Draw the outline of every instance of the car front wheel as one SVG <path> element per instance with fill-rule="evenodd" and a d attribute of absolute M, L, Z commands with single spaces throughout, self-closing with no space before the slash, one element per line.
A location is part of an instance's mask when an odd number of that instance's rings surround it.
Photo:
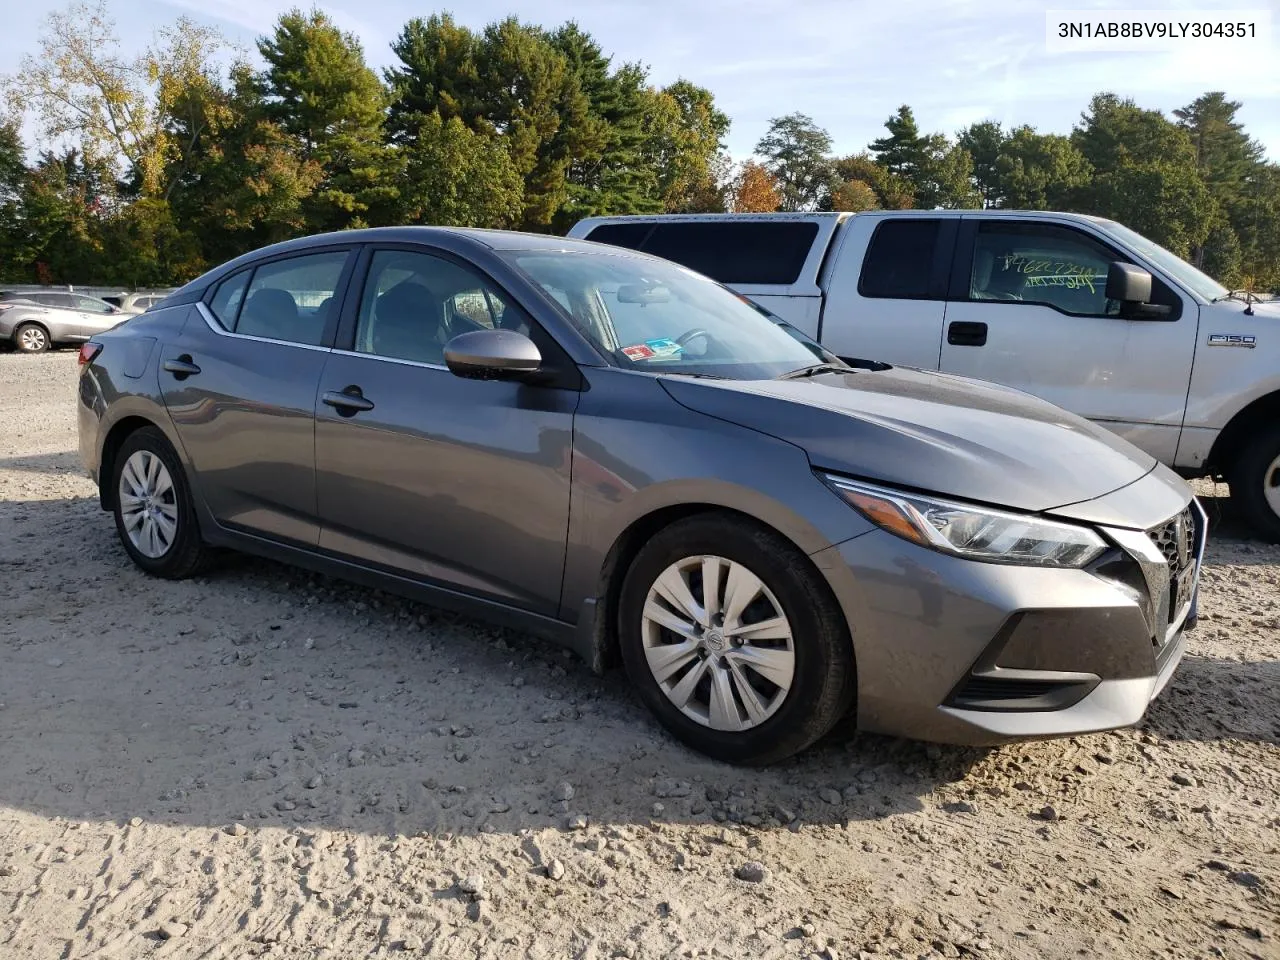
<path fill-rule="evenodd" d="M 19 351 L 26 353 L 41 353 L 47 351 L 51 345 L 48 331 L 38 323 L 26 323 L 19 326 L 14 332 L 13 337 L 14 343 Z"/>
<path fill-rule="evenodd" d="M 209 557 L 209 549 L 202 541 L 189 489 L 181 464 L 163 432 L 154 427 L 145 427 L 131 434 L 125 439 L 113 462 L 114 517 L 121 542 L 134 563 L 150 574 L 171 579 L 181 579 L 192 575 L 204 567 Z"/>
<path fill-rule="evenodd" d="M 1280 427 L 1272 427 L 1260 431 L 1242 451 L 1228 477 L 1232 499 L 1237 502 L 1246 520 L 1259 536 L 1274 542 L 1280 542 Z"/>
<path fill-rule="evenodd" d="M 690 746 L 718 760 L 757 766 L 775 762 L 802 750 L 827 733 L 847 710 L 853 693 L 853 657 L 847 626 L 824 581 L 798 549 L 774 532 L 735 517 L 712 514 L 681 520 L 654 536 L 638 553 L 624 581 L 620 605 L 619 639 L 626 668 L 642 699 L 669 731 Z"/>

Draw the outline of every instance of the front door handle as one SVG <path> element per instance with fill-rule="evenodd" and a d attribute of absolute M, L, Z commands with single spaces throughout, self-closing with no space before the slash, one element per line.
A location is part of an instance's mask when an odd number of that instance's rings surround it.
<path fill-rule="evenodd" d="M 358 412 L 372 410 L 374 406 L 373 402 L 365 398 L 360 387 L 355 385 L 351 385 L 340 391 L 326 391 L 321 398 L 323 403 L 332 407 L 342 416 L 351 416 Z"/>
<path fill-rule="evenodd" d="M 952 345 L 975 346 L 982 346 L 987 343 L 988 324 L 981 322 L 954 321 L 948 327 L 947 342 Z"/>
<path fill-rule="evenodd" d="M 188 354 L 184 354 L 175 359 L 165 360 L 162 365 L 164 370 L 173 374 L 176 380 L 182 380 L 189 376 L 201 373 L 201 368 L 192 361 L 192 357 Z"/>

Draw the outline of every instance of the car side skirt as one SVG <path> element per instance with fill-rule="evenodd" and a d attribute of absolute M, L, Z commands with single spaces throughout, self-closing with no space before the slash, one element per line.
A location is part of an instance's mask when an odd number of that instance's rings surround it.
<path fill-rule="evenodd" d="M 213 546 L 225 547 L 321 573 L 372 588 L 381 589 L 440 608 L 476 617 L 496 625 L 530 633 L 578 653 L 589 665 L 597 656 L 591 644 L 591 638 L 576 625 L 441 586 L 409 578 L 390 571 L 357 563 L 321 552 L 285 544 L 210 523 L 203 523 L 201 532 L 205 540 Z"/>

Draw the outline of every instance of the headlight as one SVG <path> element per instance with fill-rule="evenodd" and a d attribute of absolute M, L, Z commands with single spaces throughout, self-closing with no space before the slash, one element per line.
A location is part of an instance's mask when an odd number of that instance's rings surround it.
<path fill-rule="evenodd" d="M 975 560 L 1024 565 L 1078 568 L 1088 564 L 1108 548 L 1106 542 L 1091 529 L 1030 515 L 1018 514 L 882 488 L 823 473 L 819 476 L 837 493 L 878 527 L 922 546 Z"/>

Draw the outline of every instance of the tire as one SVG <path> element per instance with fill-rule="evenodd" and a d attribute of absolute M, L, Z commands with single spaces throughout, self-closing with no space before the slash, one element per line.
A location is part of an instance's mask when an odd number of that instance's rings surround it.
<path fill-rule="evenodd" d="M 112 463 L 113 514 L 121 543 L 135 564 L 149 574 L 168 579 L 184 579 L 206 568 L 212 554 L 201 538 L 189 485 L 177 456 L 163 432 L 155 427 L 144 427 L 126 437 Z M 149 493 L 153 510 L 145 509 L 146 497 L 131 495 Z M 148 523 L 155 532 L 155 540 L 145 534 Z M 149 492 L 145 487 L 152 475 L 156 478 Z M 162 480 L 167 475 L 167 486 Z"/>
<path fill-rule="evenodd" d="M 48 332 L 40 323 L 28 322 L 19 325 L 13 332 L 13 343 L 16 349 L 21 352 L 34 354 L 48 351 L 52 345 Z"/>
<path fill-rule="evenodd" d="M 1280 542 L 1280 427 L 1272 426 L 1260 430 L 1257 436 L 1241 451 L 1227 477 L 1231 494 L 1245 520 L 1253 527 L 1257 535 L 1272 542 Z"/>
<path fill-rule="evenodd" d="M 642 701 L 670 733 L 692 748 L 721 761 L 754 767 L 777 762 L 806 748 L 832 729 L 849 708 L 855 687 L 853 653 L 847 624 L 829 589 L 801 552 L 777 533 L 739 518 L 705 513 L 675 523 L 659 532 L 638 552 L 625 577 L 619 603 L 619 641 L 626 670 Z M 723 616 L 706 616 L 700 628 L 689 610 L 706 603 L 702 570 L 718 571 L 712 604 Z M 764 589 L 745 591 L 755 599 L 736 615 L 734 595 L 753 575 Z M 681 607 L 666 597 L 685 595 L 694 604 Z M 671 591 L 673 571 L 687 592 Z M 763 664 L 769 675 L 757 671 L 747 660 Z M 760 628 L 765 621 L 778 625 L 780 613 L 783 627 Z"/>

